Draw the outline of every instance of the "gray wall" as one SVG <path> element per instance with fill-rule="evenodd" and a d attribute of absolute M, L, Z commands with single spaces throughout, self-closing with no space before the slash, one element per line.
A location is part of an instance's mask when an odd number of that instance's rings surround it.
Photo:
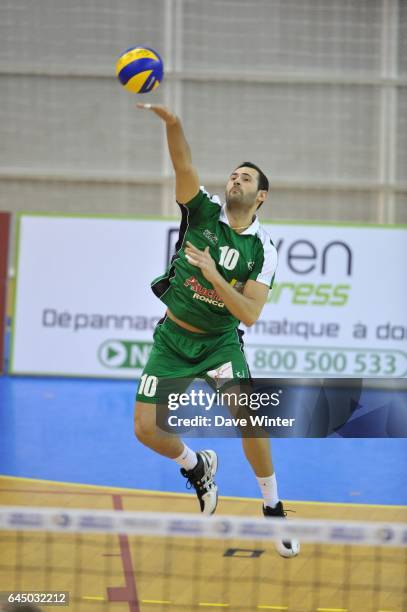
<path fill-rule="evenodd" d="M 246 158 L 262 166 L 271 179 L 272 195 L 262 210 L 263 218 L 332 220 L 395 223 L 407 223 L 407 0 L 115 0 L 3 0 L 0 6 L 0 209 L 122 214 L 175 214 L 172 172 L 165 145 L 164 130 L 155 116 L 135 110 L 136 100 L 169 103 L 181 116 L 203 184 L 221 193 L 229 171 Z M 133 97 L 120 86 L 114 75 L 115 58 L 127 47 L 144 44 L 157 49 L 165 59 L 165 81 L 154 94 Z"/>

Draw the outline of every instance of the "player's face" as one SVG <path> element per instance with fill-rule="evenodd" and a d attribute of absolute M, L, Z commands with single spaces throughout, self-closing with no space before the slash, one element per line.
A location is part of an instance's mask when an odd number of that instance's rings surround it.
<path fill-rule="evenodd" d="M 255 203 L 258 192 L 258 173 L 255 169 L 247 167 L 242 167 L 233 171 L 233 172 L 230 176 L 226 186 L 225 198 L 228 205 L 232 204 L 250 207 Z"/>

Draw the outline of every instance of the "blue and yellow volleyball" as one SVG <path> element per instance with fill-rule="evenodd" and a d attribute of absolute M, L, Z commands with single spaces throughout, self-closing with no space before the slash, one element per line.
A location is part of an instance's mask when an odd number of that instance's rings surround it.
<path fill-rule="evenodd" d="M 145 47 L 135 47 L 127 50 L 122 54 L 116 64 L 116 74 L 122 85 L 130 92 L 140 94 L 151 92 L 157 88 L 163 79 L 163 63 L 161 57 L 155 50 Z"/>

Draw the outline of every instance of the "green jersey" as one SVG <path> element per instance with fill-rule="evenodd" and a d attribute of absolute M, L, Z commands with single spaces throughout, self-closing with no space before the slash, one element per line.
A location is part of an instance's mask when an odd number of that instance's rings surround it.
<path fill-rule="evenodd" d="M 239 324 L 238 319 L 232 315 L 209 281 L 202 274 L 200 268 L 189 263 L 185 255 L 184 248 L 188 240 L 201 251 L 209 245 L 209 251 L 221 276 L 238 291 L 243 292 L 246 281 L 250 279 L 272 287 L 277 261 L 277 251 L 269 236 L 260 224 L 257 216 L 248 228 L 239 234 L 231 228 L 225 210 L 218 196 L 210 196 L 203 187 L 189 203 L 180 205 L 182 217 L 176 251 L 165 274 L 153 280 L 151 289 L 179 319 L 207 332 L 222 333 L 236 328 Z"/>

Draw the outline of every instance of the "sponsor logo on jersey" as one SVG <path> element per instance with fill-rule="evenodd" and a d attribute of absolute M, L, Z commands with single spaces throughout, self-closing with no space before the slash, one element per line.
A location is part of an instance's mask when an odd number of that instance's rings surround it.
<path fill-rule="evenodd" d="M 217 244 L 218 243 L 218 239 L 217 236 L 208 229 L 205 229 L 202 233 L 207 239 L 207 240 L 213 244 Z"/>
<path fill-rule="evenodd" d="M 200 284 L 197 279 L 193 275 L 184 281 L 184 286 L 189 287 L 193 292 L 193 299 L 198 299 L 205 302 L 219 307 L 224 309 L 224 303 L 221 298 L 214 289 L 209 289 Z"/>
<path fill-rule="evenodd" d="M 249 271 L 252 271 L 255 263 L 255 261 L 251 261 L 247 262 L 247 263 Z"/>

